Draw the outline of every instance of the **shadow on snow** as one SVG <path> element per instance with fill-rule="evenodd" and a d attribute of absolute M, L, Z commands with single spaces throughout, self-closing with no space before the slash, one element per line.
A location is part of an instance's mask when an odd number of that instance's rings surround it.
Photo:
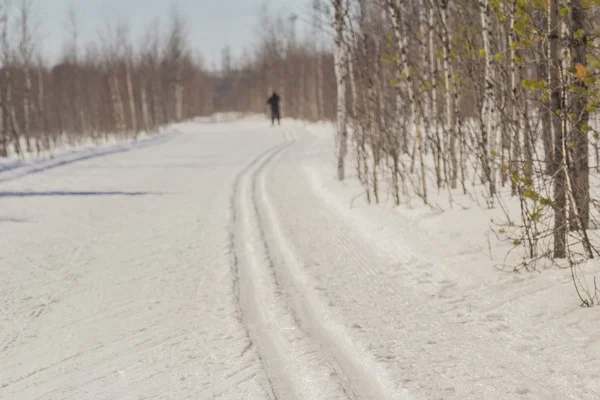
<path fill-rule="evenodd" d="M 26 219 L 18 218 L 4 217 L 0 217 L 0 223 L 8 222 L 13 223 L 25 223 L 30 222 Z"/>
<path fill-rule="evenodd" d="M 0 198 L 6 198 L 15 197 L 19 198 L 26 197 L 79 197 L 108 196 L 126 196 L 131 197 L 151 195 L 159 195 L 159 193 L 147 192 L 134 192 L 112 191 L 51 191 L 41 192 L 21 191 L 23 192 L 15 191 L 0 191 Z M 0 216 L 0 222 L 4 220 Z"/>

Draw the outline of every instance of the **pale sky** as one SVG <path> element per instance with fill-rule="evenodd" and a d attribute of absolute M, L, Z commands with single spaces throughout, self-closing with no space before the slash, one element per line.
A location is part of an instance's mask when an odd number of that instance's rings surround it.
<path fill-rule="evenodd" d="M 254 44 L 259 11 L 265 2 L 272 11 L 281 11 L 285 14 L 295 13 L 308 18 L 310 0 L 175 0 L 187 21 L 189 26 L 189 37 L 192 47 L 201 53 L 209 67 L 214 63 L 220 64 L 221 50 L 226 44 L 231 47 L 234 57 L 240 54 L 240 49 Z M 43 43 L 43 53 L 53 60 L 62 52 L 63 40 L 67 33 L 66 26 L 69 4 L 73 4 L 78 16 L 81 33 L 81 41 L 86 42 L 98 38 L 98 32 L 107 19 L 124 20 L 130 24 L 134 38 L 139 36 L 154 18 L 160 17 L 163 27 L 166 28 L 173 0 L 37 0 L 35 15 L 39 23 L 38 31 Z M 297 31 L 302 32 L 304 23 L 298 20 Z"/>

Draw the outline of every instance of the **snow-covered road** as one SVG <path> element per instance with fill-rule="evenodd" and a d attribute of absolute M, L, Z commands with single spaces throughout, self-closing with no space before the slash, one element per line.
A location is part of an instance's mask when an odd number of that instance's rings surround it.
<path fill-rule="evenodd" d="M 578 310 L 570 294 L 570 284 L 564 271 L 522 276 L 498 273 L 473 247 L 468 231 L 461 234 L 458 213 L 439 216 L 395 212 L 388 207 L 348 206 L 359 187 L 334 182 L 332 135 L 325 129 L 287 121 L 282 128 L 270 128 L 261 117 L 216 124 L 198 122 L 177 125 L 172 133 L 139 144 L 65 155 L 38 165 L 18 165 L 0 174 L 0 399 L 424 399 L 600 399 L 600 327 L 598 310 Z"/>

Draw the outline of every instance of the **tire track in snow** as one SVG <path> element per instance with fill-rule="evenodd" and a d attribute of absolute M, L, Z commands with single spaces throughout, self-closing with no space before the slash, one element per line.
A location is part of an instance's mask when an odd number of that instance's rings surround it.
<path fill-rule="evenodd" d="M 257 180 L 267 169 L 278 155 L 293 144 L 286 136 L 283 144 L 276 146 L 254 160 L 236 182 L 232 199 L 232 227 L 230 234 L 236 277 L 235 290 L 237 294 L 240 313 L 252 342 L 251 346 L 257 345 L 261 362 L 269 378 L 272 397 L 284 399 L 345 399 L 355 397 L 345 389 L 344 380 L 339 377 L 340 368 L 333 367 L 331 361 L 324 357 L 322 347 L 301 328 L 296 316 L 287 305 L 288 301 L 284 288 L 279 283 L 264 232 L 264 227 L 260 225 L 257 202 L 255 197 Z"/>

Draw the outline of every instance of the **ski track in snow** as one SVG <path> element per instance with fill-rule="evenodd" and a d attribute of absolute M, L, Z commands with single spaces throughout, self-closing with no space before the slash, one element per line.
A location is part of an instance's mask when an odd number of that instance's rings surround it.
<path fill-rule="evenodd" d="M 237 233 L 234 241 L 237 257 L 241 265 L 238 269 L 240 290 L 240 302 L 246 324 L 249 328 L 253 341 L 258 344 L 265 368 L 273 385 L 275 397 L 281 399 L 307 399 L 322 398 L 335 399 L 348 398 L 343 389 L 336 381 L 336 372 L 322 356 L 323 350 L 301 327 L 294 312 L 287 305 L 286 294 L 280 285 L 271 256 L 270 247 L 265 238 L 262 224 L 257 214 L 255 194 L 256 190 L 256 180 L 265 172 L 276 157 L 289 146 L 291 142 L 277 147 L 269 153 L 243 177 L 238 188 L 236 217 Z M 292 140 L 285 134 L 286 141 Z"/>
<path fill-rule="evenodd" d="M 198 122 L 177 125 L 177 132 L 136 143 L 61 153 L 53 160 L 34 163 L 7 162 L 0 179 L 0 399 L 392 399 L 600 399 L 600 356 L 598 310 L 578 310 L 564 272 L 548 271 L 541 275 L 500 274 L 475 250 L 478 233 L 459 230 L 466 214 L 454 213 L 430 217 L 382 206 L 350 208 L 350 200 L 360 189 L 354 181 L 341 184 L 334 179 L 333 136 L 329 128 L 290 121 L 272 129 L 262 117 L 215 124 Z"/>

